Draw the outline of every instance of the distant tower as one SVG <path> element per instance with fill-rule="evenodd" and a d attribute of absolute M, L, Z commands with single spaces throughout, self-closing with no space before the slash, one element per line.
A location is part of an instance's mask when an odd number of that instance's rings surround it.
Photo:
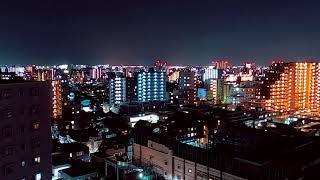
<path fill-rule="evenodd" d="M 212 60 L 213 67 L 214 65 L 216 69 L 226 69 L 230 66 L 230 62 L 227 60 L 214 60 L 213 62 Z"/>
<path fill-rule="evenodd" d="M 185 103 L 194 104 L 196 101 L 196 81 L 195 72 L 192 71 L 188 69 L 186 69 L 180 71 L 179 84 L 178 82 L 179 96 L 179 100 L 183 102 L 181 103 Z"/>
<path fill-rule="evenodd" d="M 157 71 L 166 71 L 167 66 L 167 62 L 165 61 L 163 61 L 159 59 L 155 60 L 155 67 Z"/>
<path fill-rule="evenodd" d="M 126 102 L 126 78 L 121 75 L 115 75 L 117 76 L 111 79 L 110 78 L 109 85 L 109 103 L 110 107 L 115 106 L 119 106 L 123 103 Z"/>
<path fill-rule="evenodd" d="M 223 81 L 222 75 L 223 69 L 218 69 L 214 66 L 210 66 L 204 69 L 203 79 L 204 85 L 207 90 L 207 99 L 210 100 L 214 100 L 215 103 L 221 103 L 223 100 L 223 93 L 224 79 Z"/>
<path fill-rule="evenodd" d="M 62 118 L 62 92 L 61 81 L 59 80 L 54 80 L 53 82 L 52 80 L 52 84 L 53 100 L 53 117 L 54 119 L 58 119 Z"/>

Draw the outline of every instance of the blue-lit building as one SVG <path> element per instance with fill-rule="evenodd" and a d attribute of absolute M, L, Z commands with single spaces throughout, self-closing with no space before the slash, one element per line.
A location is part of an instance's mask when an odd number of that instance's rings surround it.
<path fill-rule="evenodd" d="M 203 99 L 207 98 L 206 97 L 206 89 L 202 88 L 198 88 L 198 96 L 197 94 L 198 98 Z"/>
<path fill-rule="evenodd" d="M 137 93 L 138 101 L 142 102 L 153 101 L 165 101 L 166 99 L 166 76 L 165 72 L 157 71 L 153 70 L 155 69 L 151 69 L 148 71 L 142 71 L 136 74 L 137 84 L 138 89 Z"/>

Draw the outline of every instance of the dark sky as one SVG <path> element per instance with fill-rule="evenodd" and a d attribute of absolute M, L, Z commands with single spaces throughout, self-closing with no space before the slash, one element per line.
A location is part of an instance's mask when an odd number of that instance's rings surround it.
<path fill-rule="evenodd" d="M 238 63 L 244 60 L 252 60 L 260 64 L 269 64 L 271 60 L 280 58 L 293 60 L 306 58 L 319 59 L 320 55 L 320 5 L 317 1 L 271 0 L 266 1 L 258 0 L 236 0 L 232 1 L 220 0 L 120 0 L 114 1 L 108 0 L 1 0 L 0 5 L 0 64 L 51 64 L 66 63 L 89 64 L 151 64 L 155 58 L 165 59 L 171 64 L 208 64 L 212 59 L 223 58 L 229 59 L 234 63 Z"/>

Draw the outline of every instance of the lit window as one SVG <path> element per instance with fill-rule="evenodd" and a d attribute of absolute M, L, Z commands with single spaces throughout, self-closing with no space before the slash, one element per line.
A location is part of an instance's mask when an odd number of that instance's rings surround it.
<path fill-rule="evenodd" d="M 3 111 L 1 115 L 2 115 L 3 119 L 11 119 L 13 117 L 13 113 L 11 111 L 7 110 Z"/>
<path fill-rule="evenodd" d="M 4 155 L 7 156 L 12 156 L 14 153 L 14 148 L 11 146 L 7 147 L 5 147 L 4 151 Z"/>
<path fill-rule="evenodd" d="M 34 157 L 34 164 L 39 164 L 40 162 L 40 157 L 38 156 L 36 157 Z"/>
<path fill-rule="evenodd" d="M 35 176 L 35 180 L 41 180 L 41 173 L 37 173 Z"/>
<path fill-rule="evenodd" d="M 191 173 L 192 173 L 192 169 L 188 169 L 188 172 Z"/>
<path fill-rule="evenodd" d="M 23 159 L 21 162 L 21 166 L 24 167 L 25 167 L 26 163 Z"/>
<path fill-rule="evenodd" d="M 35 130 L 39 130 L 40 128 L 40 124 L 38 123 L 34 123 L 32 127 L 34 131 Z"/>

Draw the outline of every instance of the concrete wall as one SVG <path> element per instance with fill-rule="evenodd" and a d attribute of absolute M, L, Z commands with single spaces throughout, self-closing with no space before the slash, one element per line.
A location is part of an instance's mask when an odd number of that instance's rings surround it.
<path fill-rule="evenodd" d="M 64 180 L 83 180 L 92 179 L 100 176 L 97 175 L 99 174 L 97 173 L 93 173 L 87 174 L 82 176 L 72 177 L 63 172 L 61 174 L 61 178 Z"/>
<path fill-rule="evenodd" d="M 133 157 L 136 162 L 140 162 L 144 165 L 153 167 L 154 171 L 162 175 L 167 179 L 182 180 L 220 180 L 221 174 L 223 180 L 245 180 L 245 179 L 226 173 L 220 171 L 185 159 L 179 157 L 173 156 L 172 150 L 161 144 L 156 143 L 149 140 L 148 142 L 148 146 L 143 146 L 139 144 L 134 143 L 133 148 Z"/>
<path fill-rule="evenodd" d="M 154 171 L 162 175 L 167 179 L 172 179 L 172 152 L 168 148 L 161 144 L 156 143 L 151 141 L 148 141 L 148 147 L 139 145 L 139 144 L 134 143 L 133 146 L 133 159 L 147 166 L 153 166 Z"/>

